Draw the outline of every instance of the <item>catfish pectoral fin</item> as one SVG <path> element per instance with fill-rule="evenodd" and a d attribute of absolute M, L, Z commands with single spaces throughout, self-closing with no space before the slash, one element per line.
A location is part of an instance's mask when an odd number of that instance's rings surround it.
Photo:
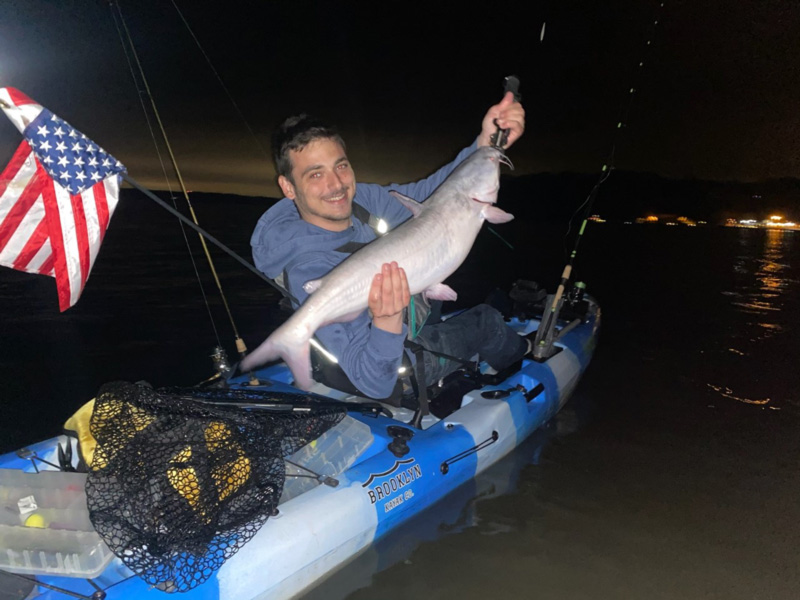
<path fill-rule="evenodd" d="M 439 283 L 431 286 L 423 292 L 426 298 L 435 300 L 452 301 L 457 300 L 457 293 L 451 288 L 445 284 Z"/>
<path fill-rule="evenodd" d="M 514 216 L 495 206 L 486 206 L 482 211 L 484 218 L 489 222 L 494 224 L 505 223 L 514 219 Z"/>

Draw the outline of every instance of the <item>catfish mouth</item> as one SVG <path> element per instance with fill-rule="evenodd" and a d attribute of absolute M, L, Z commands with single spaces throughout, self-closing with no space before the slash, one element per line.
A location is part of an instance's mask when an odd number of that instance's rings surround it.
<path fill-rule="evenodd" d="M 483 200 L 472 195 L 471 200 L 484 205 L 491 205 L 496 203 L 497 198 L 497 194 L 499 190 L 499 183 L 488 194 L 493 200 Z M 515 170 L 513 164 L 503 151 L 498 150 L 496 156 L 490 157 L 490 161 L 496 161 L 501 164 L 508 166 L 511 170 Z"/>

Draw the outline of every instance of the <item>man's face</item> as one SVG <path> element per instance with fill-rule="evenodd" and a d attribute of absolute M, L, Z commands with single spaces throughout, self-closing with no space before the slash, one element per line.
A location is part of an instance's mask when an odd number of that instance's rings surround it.
<path fill-rule="evenodd" d="M 342 146 L 337 142 L 328 138 L 320 138 L 311 142 L 300 151 L 290 151 L 293 182 L 283 176 L 279 177 L 278 182 L 284 194 L 294 201 L 302 218 L 313 225 L 332 231 L 343 231 L 349 227 L 352 210 L 352 202 L 356 187 L 355 176 Z"/>

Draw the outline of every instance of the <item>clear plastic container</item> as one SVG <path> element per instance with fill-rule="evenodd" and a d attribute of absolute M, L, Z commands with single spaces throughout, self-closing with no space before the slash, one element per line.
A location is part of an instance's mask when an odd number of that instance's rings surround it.
<path fill-rule="evenodd" d="M 373 440 L 372 432 L 367 425 L 349 416 L 345 416 L 343 420 L 316 440 L 311 442 L 289 457 L 286 463 L 286 479 L 280 503 L 285 502 L 321 484 L 311 472 L 330 477 L 335 477 L 349 468 L 370 445 Z M 306 468 L 299 468 L 296 464 Z"/>
<path fill-rule="evenodd" d="M 93 528 L 89 518 L 84 489 L 87 474 L 48 471 L 32 474 L 10 469 L 0 469 L 0 568 L 16 573 L 36 575 L 43 574 L 90 578 L 98 576 L 114 556 Z M 36 507 L 32 511 L 24 499 L 32 497 Z"/>

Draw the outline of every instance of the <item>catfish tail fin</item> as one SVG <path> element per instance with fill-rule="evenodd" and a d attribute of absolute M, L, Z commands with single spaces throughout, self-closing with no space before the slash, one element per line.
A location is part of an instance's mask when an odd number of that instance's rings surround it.
<path fill-rule="evenodd" d="M 293 374 L 295 386 L 307 392 L 314 383 L 311 377 L 310 348 L 308 339 L 299 339 L 291 334 L 292 330 L 283 325 L 275 331 L 257 348 L 241 361 L 240 366 L 241 371 L 248 371 L 265 363 L 279 358 L 285 361 Z"/>

